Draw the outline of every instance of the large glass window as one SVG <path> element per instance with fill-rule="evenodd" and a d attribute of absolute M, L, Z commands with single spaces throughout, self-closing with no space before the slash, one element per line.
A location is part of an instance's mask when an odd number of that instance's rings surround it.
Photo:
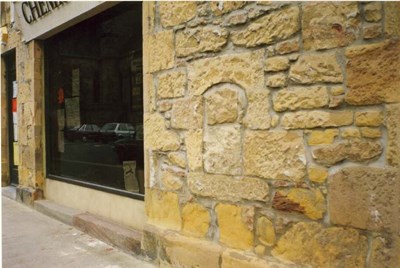
<path fill-rule="evenodd" d="M 123 2 L 98 15 L 76 25 L 52 37 L 45 42 L 46 77 L 46 99 L 47 165 L 48 177 L 98 189 L 139 198 L 143 198 L 144 191 L 143 128 L 142 44 L 142 19 L 140 2 Z"/>

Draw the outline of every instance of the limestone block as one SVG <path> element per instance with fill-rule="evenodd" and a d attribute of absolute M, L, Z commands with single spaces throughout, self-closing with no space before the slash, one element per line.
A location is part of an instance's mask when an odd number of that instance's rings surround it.
<path fill-rule="evenodd" d="M 340 95 L 342 96 L 331 96 L 330 98 L 328 107 L 331 108 L 336 108 L 343 104 L 344 102 L 344 95 Z"/>
<path fill-rule="evenodd" d="M 398 205 L 400 201 L 400 189 L 399 172 L 393 169 L 383 169 L 361 166 L 363 167 L 353 167 L 345 168 L 330 177 L 328 181 L 329 186 L 328 201 L 328 207 L 332 223 L 337 224 L 375 231 L 385 231 L 397 232 L 400 213 Z"/>
<path fill-rule="evenodd" d="M 289 73 L 289 79 L 296 83 L 303 84 L 311 84 L 321 82 L 339 83 L 343 82 L 343 78 L 341 68 L 335 55 L 332 51 L 319 54 L 305 54 L 301 55 L 294 65 L 292 65 Z"/>
<path fill-rule="evenodd" d="M 179 208 L 178 198 L 177 194 L 170 192 L 165 192 L 154 189 L 148 188 L 146 190 L 146 200 L 145 204 L 146 212 L 148 219 L 148 223 L 156 225 L 160 227 L 175 230 L 181 230 L 181 216 Z"/>
<path fill-rule="evenodd" d="M 311 2 L 303 5 L 302 27 L 303 33 L 303 47 L 307 50 L 325 49 L 346 46 L 352 43 L 357 37 L 360 25 L 361 24 L 357 2 L 319 2 L 311 3 Z"/>
<path fill-rule="evenodd" d="M 208 231 L 210 223 L 210 215 L 207 209 L 201 205 L 196 203 L 189 203 L 184 206 L 182 211 L 183 231 L 186 234 L 197 237 L 205 237 Z"/>
<path fill-rule="evenodd" d="M 266 84 L 268 87 L 275 88 L 280 88 L 286 86 L 287 82 L 287 79 L 286 74 L 282 73 L 277 73 L 279 74 L 269 75 L 267 77 Z"/>
<path fill-rule="evenodd" d="M 341 86 L 334 86 L 336 87 L 332 87 L 330 91 L 332 96 L 336 96 L 343 95 L 345 92 L 344 88 Z"/>
<path fill-rule="evenodd" d="M 185 57 L 196 53 L 205 52 L 217 52 L 221 50 L 227 44 L 229 32 L 223 28 L 207 27 L 201 27 L 203 28 L 188 29 L 176 32 L 176 55 L 179 57 Z"/>
<path fill-rule="evenodd" d="M 324 183 L 328 177 L 328 170 L 325 168 L 316 166 L 312 166 L 308 168 L 308 174 L 310 181 L 318 183 Z"/>
<path fill-rule="evenodd" d="M 323 165 L 327 166 L 331 166 L 336 164 L 347 159 L 351 161 L 358 162 L 362 162 L 373 159 L 381 155 L 383 150 L 381 143 L 377 141 L 368 141 L 352 140 L 347 142 L 324 146 L 313 150 L 312 155 L 316 162 Z"/>
<path fill-rule="evenodd" d="M 168 159 L 172 164 L 184 169 L 186 168 L 186 157 L 185 153 L 181 152 L 170 152 L 172 153 L 168 153 L 167 158 L 168 156 Z"/>
<path fill-rule="evenodd" d="M 231 26 L 243 24 L 247 22 L 248 18 L 248 12 L 245 10 L 242 10 L 238 11 L 228 15 L 225 19 L 222 25 L 223 26 Z"/>
<path fill-rule="evenodd" d="M 293 226 L 289 231 L 284 234 L 278 242 L 277 247 L 272 251 L 272 255 L 284 259 L 292 261 L 298 264 L 309 265 L 316 267 L 365 267 L 365 263 L 368 247 L 367 237 L 359 234 L 355 229 L 336 227 L 324 228 L 319 223 L 311 222 L 310 223 L 302 222 Z"/>
<path fill-rule="evenodd" d="M 166 266 L 160 265 L 163 267 L 201 267 L 218 268 L 220 267 L 219 262 L 221 257 L 222 251 L 221 246 L 213 242 L 200 239 L 191 238 L 174 233 L 171 232 L 164 236 L 162 243 L 163 251 L 165 254 L 164 258 L 170 264 Z"/>
<path fill-rule="evenodd" d="M 365 111 L 355 112 L 355 125 L 358 126 L 374 126 L 376 127 L 382 125 L 384 120 L 383 116 L 383 112 L 379 110 L 369 110 Z"/>
<path fill-rule="evenodd" d="M 261 258 L 255 255 L 250 253 L 237 250 L 228 249 L 223 252 L 222 257 L 222 263 L 221 267 L 224 268 L 283 268 L 299 268 L 298 264 L 287 262 L 283 262 L 275 258 L 269 256 Z"/>
<path fill-rule="evenodd" d="M 363 38 L 366 39 L 371 39 L 376 38 L 381 36 L 383 31 L 382 32 L 382 27 L 381 23 L 377 23 L 375 24 L 369 24 L 364 26 L 363 29 Z"/>
<path fill-rule="evenodd" d="M 299 10 L 298 6 L 290 6 L 267 14 L 259 18 L 252 22 L 243 30 L 236 31 L 231 33 L 231 39 L 234 44 L 239 46 L 252 47 L 265 44 L 271 44 L 278 41 L 284 40 L 290 37 L 299 30 Z"/>
<path fill-rule="evenodd" d="M 261 91 L 249 92 L 247 94 L 248 102 L 247 111 L 245 116 L 243 120 L 243 123 L 246 128 L 255 129 L 269 129 L 271 125 L 271 117 L 269 113 L 270 104 L 269 97 L 270 94 L 269 91 L 265 89 Z"/>
<path fill-rule="evenodd" d="M 271 246 L 275 244 L 276 239 L 275 234 L 275 230 L 273 224 L 268 218 L 264 217 L 260 217 L 257 221 L 256 233 L 259 241 L 263 244 L 267 246 Z"/>
<path fill-rule="evenodd" d="M 287 54 L 295 52 L 298 52 L 300 49 L 299 43 L 298 39 L 291 39 L 293 40 L 289 40 L 278 43 L 275 47 L 275 49 L 276 53 L 280 55 Z"/>
<path fill-rule="evenodd" d="M 177 129 L 198 129 L 203 127 L 203 101 L 202 97 L 197 96 L 193 96 L 188 98 L 180 99 L 174 102 L 171 112 L 171 127 Z"/>
<path fill-rule="evenodd" d="M 238 117 L 239 111 L 238 95 L 237 92 L 228 88 L 224 88 L 212 93 L 205 96 L 206 104 L 206 112 L 207 124 L 212 125 L 224 123 L 232 123 L 236 121 Z"/>
<path fill-rule="evenodd" d="M 400 3 L 395 1 L 393 2 L 385 2 L 384 5 L 385 20 L 384 25 L 385 33 L 386 37 L 390 37 L 394 38 L 400 36 Z"/>
<path fill-rule="evenodd" d="M 361 134 L 361 136 L 367 138 L 380 138 L 382 135 L 382 133 L 380 129 L 378 128 L 362 127 L 360 128 Z"/>
<path fill-rule="evenodd" d="M 179 175 L 181 174 L 174 173 L 168 170 L 166 170 L 162 172 L 161 176 L 161 180 L 165 190 L 175 191 L 180 190 L 183 186 L 183 180 L 182 176 Z"/>
<path fill-rule="evenodd" d="M 288 57 L 280 56 L 279 57 L 275 57 L 269 58 L 265 61 L 265 71 L 270 72 L 284 71 L 288 69 L 290 66 Z"/>
<path fill-rule="evenodd" d="M 171 110 L 172 108 L 172 103 L 169 101 L 159 101 L 158 103 L 157 101 L 158 111 L 161 112 L 166 112 Z"/>
<path fill-rule="evenodd" d="M 195 60 L 188 68 L 189 94 L 194 95 L 201 95 L 210 87 L 216 84 L 225 82 L 238 84 L 244 89 L 248 91 L 260 89 L 264 88 L 263 56 L 264 52 L 263 50 L 256 50 L 258 51 L 227 55 L 206 59 Z"/>
<path fill-rule="evenodd" d="M 154 72 L 158 71 L 172 68 L 174 65 L 174 44 L 173 39 L 174 41 L 173 30 L 167 31 L 159 32 L 155 34 L 148 35 L 149 55 L 149 71 Z"/>
<path fill-rule="evenodd" d="M 188 21 L 195 17 L 197 8 L 196 2 L 189 2 L 169 1 L 164 2 L 158 2 L 161 22 L 162 27 L 166 27 L 178 25 Z"/>
<path fill-rule="evenodd" d="M 264 178 L 277 180 L 289 180 L 299 182 L 303 180 L 306 170 L 306 161 L 302 135 L 298 132 L 276 131 L 246 131 L 244 139 L 244 150 L 243 154 L 244 168 L 245 175 L 254 176 L 258 176 Z"/>
<path fill-rule="evenodd" d="M 371 246 L 372 249 L 371 254 L 370 263 L 370 267 L 396 267 L 400 262 L 400 237 L 398 236 L 391 239 L 385 239 L 387 238 L 377 236 L 373 238 Z"/>
<path fill-rule="evenodd" d="M 361 137 L 360 130 L 359 128 L 353 127 L 346 127 L 341 129 L 341 137 L 345 139 L 358 138 L 360 138 Z"/>
<path fill-rule="evenodd" d="M 254 215 L 254 208 L 248 207 L 242 207 L 234 205 L 228 204 L 218 204 L 215 209 L 216 211 L 220 235 L 219 240 L 223 243 L 230 247 L 240 249 L 249 249 L 253 247 L 253 240 L 254 242 L 253 232 L 252 228 L 249 228 L 248 224 L 252 223 Z"/>
<path fill-rule="evenodd" d="M 224 175 L 215 175 L 203 173 L 196 173 L 190 172 L 188 175 L 188 183 L 190 191 L 194 194 L 204 197 L 209 197 L 224 201 L 230 201 L 235 202 L 243 200 L 262 201 L 268 201 L 269 188 L 267 182 L 256 178 L 246 177 L 238 179 Z"/>
<path fill-rule="evenodd" d="M 386 41 L 378 44 L 362 45 L 346 49 L 346 55 L 349 59 L 346 66 L 347 74 L 347 85 L 348 91 L 345 99 L 347 103 L 354 105 L 364 105 L 386 103 L 400 102 L 400 87 L 398 86 L 400 82 L 400 52 L 400 41 Z"/>
<path fill-rule="evenodd" d="M 400 104 L 393 104 L 391 105 L 387 105 L 386 112 L 386 122 L 388 139 L 386 151 L 386 160 L 389 165 L 395 167 L 400 167 Z"/>
<path fill-rule="evenodd" d="M 286 191 L 280 191 L 276 192 L 272 202 L 272 207 L 278 210 L 290 212 L 297 212 L 301 213 L 314 220 L 322 219 L 324 214 L 326 210 L 325 199 L 320 190 L 318 189 L 307 189 L 296 188 Z"/>
<path fill-rule="evenodd" d="M 315 110 L 313 111 L 307 111 L 289 112 L 284 114 L 282 118 L 281 123 L 282 127 L 286 129 L 312 128 L 321 127 L 335 127 L 349 125 L 353 124 L 353 112 L 349 110 L 331 112 L 319 110 Z"/>
<path fill-rule="evenodd" d="M 222 125 L 220 126 L 213 126 L 205 129 L 204 142 L 204 153 L 203 157 L 204 161 L 204 169 L 209 173 L 233 175 L 241 175 L 241 165 L 242 161 L 240 151 L 241 153 L 241 129 L 240 125 Z"/>
<path fill-rule="evenodd" d="M 159 83 L 157 93 L 159 99 L 170 98 L 175 98 L 184 96 L 186 87 L 186 73 L 183 71 L 174 71 L 166 73 L 165 73 L 161 75 L 158 77 L 159 81 Z"/>
<path fill-rule="evenodd" d="M 273 104 L 274 110 L 279 111 L 291 110 L 304 109 L 309 109 L 320 108 L 328 105 L 329 99 L 328 91 L 327 87 L 321 86 L 313 86 L 315 87 L 303 88 L 305 87 L 297 88 L 287 88 L 280 90 L 274 95 L 273 100 Z"/>
<path fill-rule="evenodd" d="M 382 18 L 382 3 L 378 2 L 371 2 L 364 5 L 364 19 L 369 22 L 377 22 L 381 20 Z"/>
<path fill-rule="evenodd" d="M 321 130 L 311 131 L 311 132 L 308 138 L 308 144 L 311 145 L 331 144 L 332 144 L 335 138 L 339 133 L 340 132 L 336 129 L 328 129 L 326 130 Z"/>
<path fill-rule="evenodd" d="M 203 131 L 202 129 L 198 129 L 196 130 L 189 130 L 186 134 L 185 141 L 187 152 L 187 156 L 188 166 L 190 171 L 197 171 L 202 170 L 203 166 L 202 154 L 203 150 Z"/>
<path fill-rule="evenodd" d="M 215 16 L 220 16 L 233 11 L 241 8 L 246 5 L 246 1 L 230 1 L 224 2 L 212 1 L 211 3 L 210 1 L 210 6 L 211 10 Z"/>
<path fill-rule="evenodd" d="M 165 151 L 174 151 L 180 148 L 180 139 L 179 135 L 172 131 L 166 128 L 166 123 L 164 119 L 159 113 L 149 114 L 145 113 L 144 118 L 144 144 L 146 149 L 158 150 Z"/>

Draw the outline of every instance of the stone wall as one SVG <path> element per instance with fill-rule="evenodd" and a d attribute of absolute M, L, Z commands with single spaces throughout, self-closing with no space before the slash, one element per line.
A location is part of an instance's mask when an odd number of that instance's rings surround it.
<path fill-rule="evenodd" d="M 161 265 L 180 267 L 274 267 L 310 265 L 316 267 L 393 267 L 400 264 L 400 199 L 400 39 L 400 4 L 393 2 L 306 2 L 170 2 L 144 3 L 145 136 L 147 189 L 145 198 L 148 220 L 142 246 L 147 255 L 159 261 Z"/>

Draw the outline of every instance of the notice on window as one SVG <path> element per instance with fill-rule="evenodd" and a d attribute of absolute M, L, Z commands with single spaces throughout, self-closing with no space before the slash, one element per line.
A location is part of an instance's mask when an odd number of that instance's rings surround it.
<path fill-rule="evenodd" d="M 18 141 L 18 125 L 17 124 L 13 124 L 14 139 L 14 141 Z"/>
<path fill-rule="evenodd" d="M 18 86 L 17 81 L 13 81 L 13 98 L 17 98 L 18 92 Z"/>
<path fill-rule="evenodd" d="M 139 186 L 138 181 L 136 177 L 136 161 L 124 161 L 123 164 L 124 177 L 125 187 L 126 190 L 132 192 L 139 192 Z"/>
<path fill-rule="evenodd" d="M 72 70 L 72 96 L 74 97 L 79 96 L 80 90 L 80 69 L 78 68 Z"/>
<path fill-rule="evenodd" d="M 79 103 L 80 99 L 78 98 L 66 98 L 65 101 L 65 106 L 66 122 L 67 128 L 69 128 L 80 125 L 80 108 Z"/>
<path fill-rule="evenodd" d="M 18 142 L 13 142 L 13 161 L 15 166 L 18 166 L 19 164 L 19 147 Z"/>

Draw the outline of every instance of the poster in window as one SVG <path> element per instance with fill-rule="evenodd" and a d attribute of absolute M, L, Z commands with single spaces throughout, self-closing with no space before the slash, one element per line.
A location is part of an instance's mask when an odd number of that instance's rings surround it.
<path fill-rule="evenodd" d="M 18 92 L 18 86 L 17 81 L 13 81 L 13 98 L 17 98 Z"/>
<path fill-rule="evenodd" d="M 78 68 L 72 70 L 72 97 L 79 96 L 80 90 L 80 69 Z"/>
<path fill-rule="evenodd" d="M 13 161 L 15 166 L 18 166 L 19 164 L 19 146 L 18 142 L 13 142 Z"/>
<path fill-rule="evenodd" d="M 139 192 L 139 186 L 138 181 L 136 177 L 136 161 L 124 161 L 123 164 L 124 178 L 125 188 L 127 191 L 134 192 Z"/>
<path fill-rule="evenodd" d="M 69 128 L 80 125 L 80 114 L 79 97 L 74 97 L 76 98 L 66 98 L 65 101 L 65 108 L 66 120 L 66 124 L 67 128 Z"/>

